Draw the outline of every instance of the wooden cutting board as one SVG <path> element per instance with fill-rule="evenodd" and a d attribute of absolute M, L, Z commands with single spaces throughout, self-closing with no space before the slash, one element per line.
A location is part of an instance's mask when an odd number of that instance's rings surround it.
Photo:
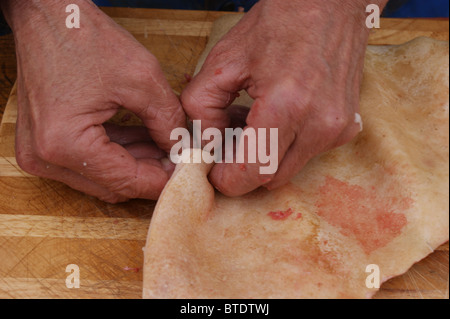
<path fill-rule="evenodd" d="M 143 248 L 155 201 L 135 200 L 123 204 L 110 205 L 75 191 L 60 183 L 27 175 L 17 165 L 14 155 L 14 137 L 17 108 L 16 94 L 13 90 L 3 115 L 0 130 L 0 298 L 141 298 Z M 186 83 L 184 74 L 192 74 L 197 60 L 205 45 L 214 19 L 228 13 L 137 9 L 109 8 L 103 10 L 131 33 L 158 58 L 168 79 L 174 90 L 181 92 Z M 449 244 L 445 244 L 425 259 L 415 265 L 404 275 L 385 282 L 376 298 L 448 298 L 449 268 Z M 382 19 L 382 29 L 371 32 L 370 44 L 398 44 L 419 36 L 428 36 L 443 40 L 449 40 L 449 21 Z M 65 268 L 71 264 L 77 265 L 80 270 L 80 288 L 66 288 L 66 279 L 69 274 Z"/>

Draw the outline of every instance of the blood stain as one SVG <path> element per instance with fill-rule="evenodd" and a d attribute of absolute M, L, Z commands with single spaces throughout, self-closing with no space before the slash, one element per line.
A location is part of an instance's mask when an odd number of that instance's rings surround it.
<path fill-rule="evenodd" d="M 123 268 L 123 270 L 132 272 L 136 273 L 139 272 L 140 268 L 129 267 L 127 266 Z"/>
<path fill-rule="evenodd" d="M 290 208 L 289 208 L 285 211 L 273 211 L 268 213 L 269 216 L 274 220 L 284 220 L 288 218 L 289 216 L 293 214 L 293 210 Z"/>
<path fill-rule="evenodd" d="M 214 74 L 217 75 L 223 74 L 222 73 L 222 68 L 217 68 L 219 69 L 216 69 Z"/>
<path fill-rule="evenodd" d="M 402 230 L 407 224 L 407 220 L 403 212 L 409 209 L 413 203 L 412 199 L 408 197 L 395 196 L 394 194 L 377 194 L 372 187 L 368 190 L 358 185 L 352 185 L 329 176 L 327 176 L 325 182 L 319 189 L 319 198 L 314 205 L 318 208 L 317 214 L 323 218 L 332 225 L 341 229 L 341 233 L 348 237 L 355 237 L 367 255 L 377 249 L 385 246 L 395 238 L 400 235 Z"/>

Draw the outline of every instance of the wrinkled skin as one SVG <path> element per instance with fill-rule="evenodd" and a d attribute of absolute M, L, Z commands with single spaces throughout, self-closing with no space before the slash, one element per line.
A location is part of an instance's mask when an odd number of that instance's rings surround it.
<path fill-rule="evenodd" d="M 15 35 L 18 66 L 18 116 L 16 140 L 16 155 L 19 165 L 29 173 L 63 182 L 74 188 L 109 202 L 118 202 L 133 198 L 157 199 L 173 170 L 173 165 L 165 159 L 175 141 L 169 141 L 171 129 L 185 126 L 185 116 L 178 100 L 171 90 L 155 58 L 132 37 L 87 0 L 46 0 L 24 1 L 0 0 L 0 5 Z M 364 25 L 366 0 L 292 0 L 262 0 L 214 48 L 200 73 L 195 77 L 182 94 L 182 106 L 191 118 L 202 120 L 202 128 L 213 127 L 224 128 L 230 125 L 230 111 L 226 110 L 240 89 L 245 89 L 256 101 L 246 119 L 247 127 L 279 128 L 279 170 L 273 175 L 259 175 L 259 164 L 248 164 L 244 171 L 239 164 L 217 164 L 209 175 L 212 183 L 225 194 L 234 196 L 246 193 L 262 185 L 268 188 L 275 188 L 285 183 L 315 155 L 349 141 L 359 132 L 361 126 L 353 120 L 358 109 L 359 89 L 368 31 Z M 103 124 L 115 114 L 120 105 L 140 116 L 147 128 L 120 128 Z M 72 3 L 79 4 L 82 14 L 82 29 L 66 29 L 64 22 L 66 18 L 65 7 Z M 385 0 L 369 1 L 384 6 Z"/>
<path fill-rule="evenodd" d="M 18 163 L 25 171 L 35 175 L 60 181 L 76 189 L 112 203 L 134 198 L 157 199 L 175 167 L 166 156 L 174 142 L 169 139 L 171 130 L 176 127 L 185 127 L 186 118 L 179 101 L 170 88 L 156 59 L 126 31 L 120 27 L 89 1 L 71 1 L 43 0 L 39 1 L 0 1 L 4 13 L 14 32 L 18 66 L 18 116 L 16 140 L 16 155 Z M 141 117 L 148 129 L 136 127 L 124 128 L 103 124 L 115 114 L 121 105 Z M 69 3 L 79 4 L 81 14 L 81 29 L 67 29 L 64 23 L 68 14 L 64 10 Z"/>
<path fill-rule="evenodd" d="M 211 51 L 202 68 L 183 92 L 181 98 L 183 107 L 191 119 L 202 120 L 202 128 L 215 127 L 222 129 L 229 127 L 231 119 L 227 110 L 240 90 L 244 89 L 255 101 L 246 119 L 247 128 L 278 128 L 278 152 L 279 164 L 278 171 L 271 175 L 261 175 L 259 169 L 262 163 L 246 164 L 245 170 L 240 163 L 223 163 L 214 165 L 209 177 L 214 186 L 226 195 L 235 196 L 244 194 L 262 185 L 270 189 L 278 187 L 286 183 L 315 155 L 348 142 L 361 130 L 360 124 L 355 121 L 355 115 L 359 110 L 359 95 L 365 51 L 369 32 L 365 25 L 367 4 L 377 3 L 381 10 L 387 1 L 345 0 L 296 0 L 292 1 L 276 0 L 261 0 L 229 33 L 225 35 Z"/>

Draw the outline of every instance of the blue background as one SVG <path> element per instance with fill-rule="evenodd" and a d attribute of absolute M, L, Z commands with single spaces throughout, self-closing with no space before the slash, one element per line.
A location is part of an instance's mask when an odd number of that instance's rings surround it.
<path fill-rule="evenodd" d="M 159 8 L 186 9 L 200 9 L 221 10 L 228 4 L 233 4 L 236 11 L 239 6 L 243 6 L 247 11 L 258 0 L 213 0 L 209 1 L 201 0 L 94 0 L 94 2 L 101 6 L 115 6 L 136 7 Z M 387 12 L 384 16 L 393 17 L 449 17 L 449 0 L 409 0 L 402 6 L 398 10 L 391 12 Z M 210 3 L 209 7 L 205 6 L 206 1 Z M 396 1 L 391 0 L 391 3 Z"/>
<path fill-rule="evenodd" d="M 227 7 L 229 11 L 233 7 L 236 11 L 239 6 L 243 6 L 247 11 L 259 0 L 211 0 L 207 1 L 203 0 L 94 0 L 95 3 L 100 6 L 120 6 L 129 7 L 152 8 L 181 9 L 188 9 L 193 10 L 197 9 L 204 10 L 223 10 Z"/>
<path fill-rule="evenodd" d="M 385 16 L 394 17 L 429 17 L 449 17 L 449 0 L 410 0 L 399 9 L 395 12 L 389 13 Z"/>

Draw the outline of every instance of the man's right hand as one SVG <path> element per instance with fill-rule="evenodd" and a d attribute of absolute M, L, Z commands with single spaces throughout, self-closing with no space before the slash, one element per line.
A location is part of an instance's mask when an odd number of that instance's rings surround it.
<path fill-rule="evenodd" d="M 175 142 L 169 140 L 171 129 L 185 126 L 185 116 L 178 99 L 172 91 L 156 59 L 126 31 L 120 27 L 88 0 L 49 0 L 27 1 L 1 0 L 1 5 L 6 18 L 13 30 L 15 38 L 18 68 L 18 115 L 16 141 L 16 155 L 19 165 L 31 174 L 64 182 L 71 187 L 109 202 L 118 202 L 133 198 L 157 199 L 175 167 L 165 156 Z M 147 128 L 119 128 L 103 124 L 116 113 L 121 105 L 142 118 Z M 64 8 L 71 3 L 78 4 L 81 14 L 81 29 L 67 29 L 65 22 L 67 15 Z"/>

